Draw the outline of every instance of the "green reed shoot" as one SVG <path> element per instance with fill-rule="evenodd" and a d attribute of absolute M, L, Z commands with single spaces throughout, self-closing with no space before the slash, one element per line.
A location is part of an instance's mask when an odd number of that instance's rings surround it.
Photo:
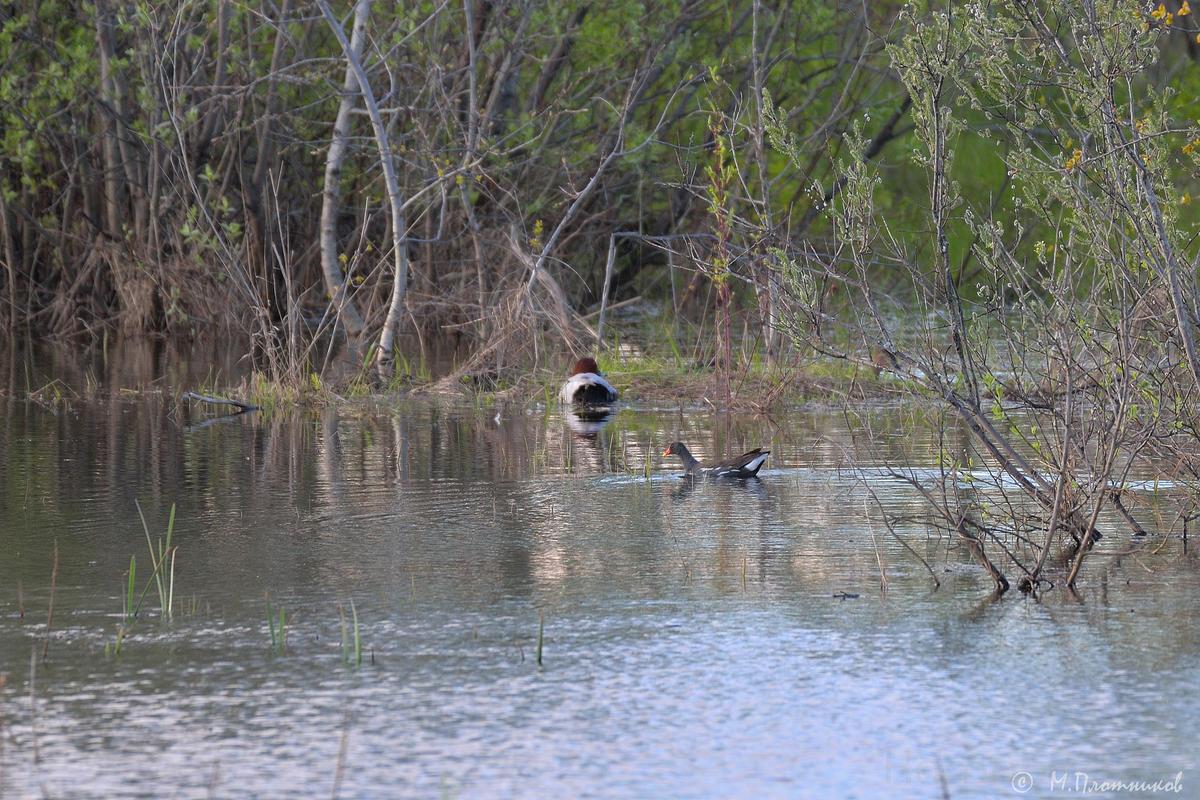
<path fill-rule="evenodd" d="M 162 569 L 168 563 L 164 560 L 157 563 L 155 568 L 142 590 L 134 601 L 132 592 L 127 589 L 127 593 L 123 601 L 126 607 L 125 614 L 128 623 L 136 618 L 151 587 L 155 585 L 158 580 Z M 131 556 L 131 566 L 129 584 L 133 585 L 135 562 Z M 173 571 L 174 557 L 173 552 L 171 562 L 172 570 L 170 578 L 171 587 L 171 593 L 173 597 Z M 170 602 L 162 613 L 165 619 L 169 610 Z"/>
<path fill-rule="evenodd" d="M 267 608 L 267 616 L 272 652 L 281 656 L 286 653 L 286 637 L 287 629 L 286 612 L 282 606 L 278 608 L 277 620 L 268 595 L 266 602 Z"/>
<path fill-rule="evenodd" d="M 666 341 L 669 346 L 675 361 L 677 368 L 684 360 L 683 354 L 677 341 L 671 330 L 664 329 L 665 337 Z"/>
<path fill-rule="evenodd" d="M 166 534 L 155 543 L 152 539 L 143 513 L 139 503 L 134 499 L 142 523 L 154 570 L 153 578 L 159 597 L 161 618 L 168 620 L 172 618 L 173 609 L 174 580 L 176 548 L 172 546 L 172 542 L 176 508 L 175 503 L 171 506 Z M 166 565 L 169 557 L 169 574 L 166 574 Z"/>
<path fill-rule="evenodd" d="M 351 631 L 348 627 L 342 604 L 338 604 L 341 627 L 341 635 L 343 662 L 347 664 L 353 663 L 356 667 L 362 664 L 362 652 L 360 626 L 354 601 L 350 600 L 350 605 L 352 616 L 352 637 Z"/>
<path fill-rule="evenodd" d="M 118 625 L 117 635 L 114 642 L 105 644 L 104 652 L 106 657 L 115 657 L 120 655 L 122 648 L 123 642 L 128 633 L 128 628 L 124 625 Z"/>
<path fill-rule="evenodd" d="M 135 593 L 136 571 L 136 556 L 131 554 L 126 590 L 123 599 L 123 620 L 124 624 L 128 624 L 133 620 L 135 602 L 134 597 Z"/>
<path fill-rule="evenodd" d="M 361 372 L 365 374 L 369 371 L 374 361 L 375 351 L 376 353 L 377 343 L 372 342 L 364 355 L 363 362 L 361 368 Z"/>

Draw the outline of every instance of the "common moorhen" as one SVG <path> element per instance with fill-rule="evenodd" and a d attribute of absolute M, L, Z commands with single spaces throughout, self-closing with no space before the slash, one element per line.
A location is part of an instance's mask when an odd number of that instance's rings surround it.
<path fill-rule="evenodd" d="M 672 442 L 663 452 L 664 456 L 675 455 L 682 461 L 687 474 L 714 477 L 725 477 L 748 478 L 756 477 L 759 470 L 765 461 L 770 451 L 756 448 L 737 457 L 708 466 L 701 464 L 682 442 Z"/>
<path fill-rule="evenodd" d="M 599 367 L 593 358 L 585 357 L 575 362 L 570 376 L 560 389 L 559 398 L 563 404 L 599 404 L 615 402 L 618 398 L 618 392 L 600 373 Z"/>

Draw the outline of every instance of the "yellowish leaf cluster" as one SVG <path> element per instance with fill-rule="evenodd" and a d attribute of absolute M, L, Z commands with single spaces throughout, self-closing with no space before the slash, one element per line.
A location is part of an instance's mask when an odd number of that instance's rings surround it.
<path fill-rule="evenodd" d="M 1168 26 L 1172 24 L 1174 20 L 1174 13 L 1167 11 L 1164 4 L 1160 3 L 1150 14 L 1151 18 L 1162 21 Z"/>
<path fill-rule="evenodd" d="M 1188 16 L 1191 12 L 1190 6 L 1188 0 L 1184 1 L 1176 12 L 1172 12 L 1167 10 L 1164 3 L 1161 3 L 1149 13 L 1152 19 L 1161 21 L 1168 26 L 1172 25 L 1176 16 L 1181 17 Z"/>

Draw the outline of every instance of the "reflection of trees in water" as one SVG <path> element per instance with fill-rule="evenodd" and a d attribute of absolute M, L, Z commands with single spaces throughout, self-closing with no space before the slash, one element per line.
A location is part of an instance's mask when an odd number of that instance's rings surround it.
<path fill-rule="evenodd" d="M 217 383 L 235 384 L 249 373 L 249 365 L 235 355 L 245 351 L 239 346 L 231 346 L 227 340 L 199 340 L 134 337 L 96 344 L 83 349 L 73 345 L 49 344 L 8 337 L 0 350 L 0 396 L 23 398 L 54 381 L 68 399 L 118 395 L 122 390 L 161 393 L 168 397 Z"/>
<path fill-rule="evenodd" d="M 320 416 L 321 435 L 317 444 L 317 463 L 319 480 L 317 484 L 319 495 L 327 505 L 335 507 L 342 505 L 346 497 L 343 450 L 338 428 L 339 418 L 338 412 L 332 408 L 322 409 Z M 383 477 L 382 470 L 379 478 Z"/>
<path fill-rule="evenodd" d="M 638 515 L 628 515 L 626 493 L 575 493 L 572 506 L 547 500 L 544 487 L 568 473 L 578 476 L 638 473 L 648 459 L 659 475 L 661 444 L 678 430 L 702 452 L 717 452 L 715 441 L 766 444 L 774 448 L 770 468 L 812 457 L 811 440 L 838 436 L 835 419 L 800 418 L 778 427 L 767 421 L 732 417 L 718 424 L 704 415 L 629 414 L 612 420 L 594 437 L 580 438 L 555 416 L 506 411 L 497 425 L 493 411 L 413 404 L 392 415 L 343 417 L 336 412 L 252 414 L 226 424 L 188 432 L 183 415 L 165 397 L 147 396 L 128 402 L 73 403 L 57 414 L 10 403 L 3 430 L 3 500 L 10 514 L 22 504 L 27 474 L 40 517 L 61 520 L 86 496 L 91 519 L 131 529 L 133 496 L 139 497 L 150 516 L 162 516 L 173 501 L 178 503 L 180 533 L 202 532 L 214 560 L 253 563 L 264 577 L 279 568 L 310 575 L 312 569 L 286 563 L 295 555 L 275 550 L 280 538 L 258 536 L 256 530 L 293 529 L 289 536 L 337 536 L 344 525 L 337 520 L 370 512 L 437 522 L 437 508 L 415 508 L 409 499 L 413 482 L 451 480 L 445 491 L 475 537 L 496 536 L 508 584 L 527 583 L 533 541 L 558 527 L 589 519 L 641 526 L 662 514 L 662 494 L 649 493 Z M 747 500 L 763 505 L 754 489 L 705 497 L 704 524 L 747 529 Z M 488 493 L 459 502 L 457 486 L 486 483 Z M 682 484 L 664 483 L 662 492 L 676 491 Z M 740 571 L 740 557 L 730 551 L 729 559 Z M 563 540 L 579 542 L 578 531 Z M 128 560 L 124 552 L 112 562 Z"/>
<path fill-rule="evenodd" d="M 52 410 L 4 399 L 0 443 L 0 525 L 23 543 L 28 559 L 0 565 L 0 580 L 36 585 L 56 531 L 65 564 L 97 561 L 91 573 L 112 583 L 144 545 L 131 500 L 139 497 L 153 526 L 177 502 L 181 568 L 201 591 L 206 577 L 242 584 L 238 590 L 256 598 L 266 586 L 324 587 L 334 597 L 375 589 L 390 597 L 437 592 L 463 603 L 508 596 L 547 600 L 593 590 L 651 597 L 689 580 L 710 590 L 740 592 L 744 567 L 749 589 L 787 596 L 877 587 L 879 567 L 867 527 L 861 488 L 833 467 L 882 453 L 899 463 L 932 463 L 936 453 L 929 441 L 960 449 L 966 439 L 961 429 L 947 428 L 939 441 L 919 415 L 887 408 L 869 412 L 869 424 L 832 413 L 799 415 L 779 419 L 622 411 L 595 434 L 578 435 L 559 415 L 488 409 L 406 402 L 393 413 L 348 415 L 335 410 L 247 415 L 225 424 L 188 431 L 188 419 L 167 397 L 150 395 L 127 401 L 67 402 Z M 657 455 L 665 442 L 678 437 L 709 457 L 761 444 L 773 451 L 760 481 L 698 482 L 679 480 Z M 879 526 L 874 530 L 891 580 L 921 582 L 908 555 L 891 545 Z M 914 523 L 904 533 L 915 547 L 964 564 L 968 557 Z M 1115 565 L 1103 588 L 1118 602 L 1131 591 L 1117 577 L 1145 580 L 1129 561 Z M 914 497 L 897 484 L 877 487 L 888 510 L 909 516 Z M 977 570 L 946 579 L 983 587 Z M 1182 581 L 1195 562 L 1186 559 L 1171 570 Z M 639 471 L 650 460 L 652 481 Z"/>

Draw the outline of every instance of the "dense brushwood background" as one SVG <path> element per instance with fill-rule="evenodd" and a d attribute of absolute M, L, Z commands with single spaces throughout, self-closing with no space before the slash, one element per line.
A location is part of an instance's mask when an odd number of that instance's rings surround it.
<path fill-rule="evenodd" d="M 728 271 L 739 331 L 754 330 L 770 312 L 763 294 L 774 252 L 816 247 L 830 234 L 823 203 L 841 188 L 833 165 L 846 156 L 847 133 L 858 125 L 864 153 L 886 176 L 873 202 L 917 259 L 930 248 L 925 174 L 913 160 L 911 103 L 888 54 L 927 9 L 892 2 L 543 2 L 373 3 L 363 59 L 388 127 L 406 208 L 411 269 L 402 332 L 456 336 L 473 348 L 496 334 L 489 312 L 529 286 L 530 262 L 609 153 L 617 151 L 549 254 L 547 272 L 580 315 L 598 308 L 612 233 L 634 234 L 616 239 L 610 303 L 638 297 L 696 316 L 724 300 L 703 278 Z M 65 337 L 111 330 L 199 334 L 222 331 L 256 332 L 250 320 L 281 320 L 291 309 L 312 324 L 327 312 L 330 292 L 320 272 L 319 227 L 326 156 L 346 70 L 344 54 L 318 6 L 300 0 L 147 2 L 25 0 L 0 7 L 0 300 L 9 328 Z M 340 178 L 339 261 L 369 328 L 381 325 L 393 283 L 388 205 L 371 126 L 360 102 L 351 121 L 349 153 Z M 961 195 L 1034 234 L 1043 222 L 1010 205 L 1002 147 L 962 108 L 952 176 Z M 1196 95 L 1197 18 L 1183 13 L 1164 28 L 1148 84 L 1184 117 Z M 764 133 L 763 93 L 776 105 L 806 160 L 783 157 Z M 950 220 L 951 258 L 962 259 L 973 241 L 966 225 Z M 1185 188 L 1195 176 L 1184 158 L 1172 168 Z M 351 7 L 343 1 L 332 8 L 349 32 Z M 1147 5 L 1147 25 L 1165 21 Z"/>

